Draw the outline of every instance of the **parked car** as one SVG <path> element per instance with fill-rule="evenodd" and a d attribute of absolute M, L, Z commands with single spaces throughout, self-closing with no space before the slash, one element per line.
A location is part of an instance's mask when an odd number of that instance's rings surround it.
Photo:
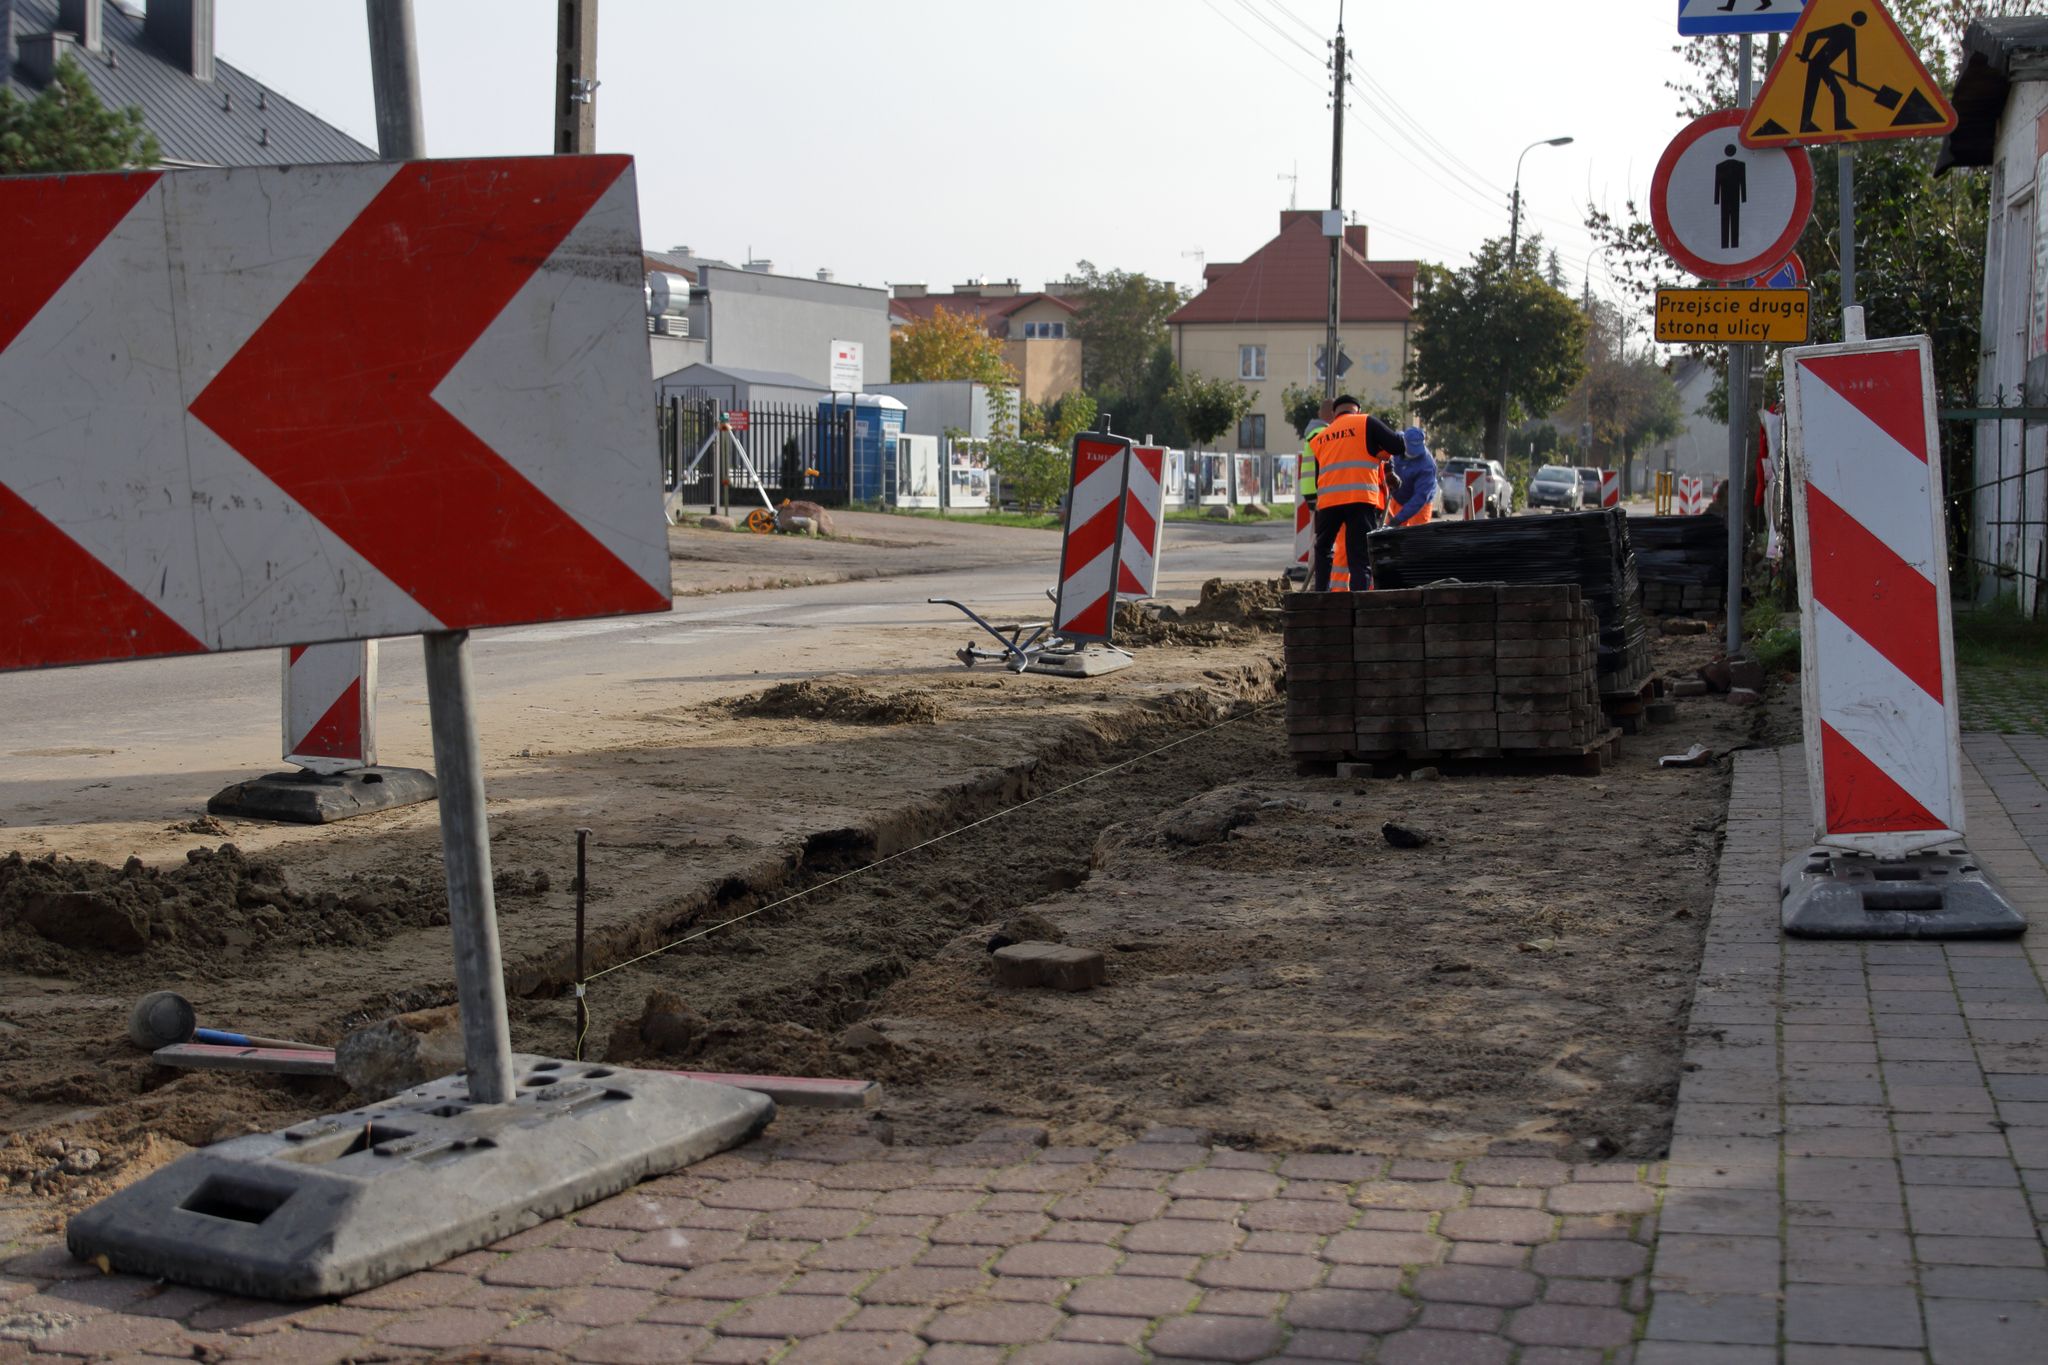
<path fill-rule="evenodd" d="M 1579 472 L 1573 467 L 1546 465 L 1538 470 L 1531 480 L 1528 490 L 1527 501 L 1530 508 L 1549 507 L 1567 510 L 1578 510 L 1583 504 Z"/>
<path fill-rule="evenodd" d="M 1463 516 L 1466 472 L 1476 470 L 1484 475 L 1477 485 L 1481 500 L 1478 515 L 1485 517 L 1507 516 L 1512 513 L 1513 487 L 1499 462 L 1470 458 L 1453 458 L 1447 462 L 1440 478 L 1441 510 L 1446 516 Z"/>
<path fill-rule="evenodd" d="M 1582 489 L 1583 497 L 1582 506 L 1589 508 L 1600 508 L 1602 500 L 1601 469 L 1589 467 L 1578 467 L 1577 469 Z"/>

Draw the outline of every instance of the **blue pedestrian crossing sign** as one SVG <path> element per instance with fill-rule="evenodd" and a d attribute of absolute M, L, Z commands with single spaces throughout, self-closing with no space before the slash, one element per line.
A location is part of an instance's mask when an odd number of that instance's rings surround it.
<path fill-rule="evenodd" d="M 1789 32 L 1797 25 L 1805 0 L 1678 0 L 1678 31 L 1681 36 L 1781 32 Z"/>

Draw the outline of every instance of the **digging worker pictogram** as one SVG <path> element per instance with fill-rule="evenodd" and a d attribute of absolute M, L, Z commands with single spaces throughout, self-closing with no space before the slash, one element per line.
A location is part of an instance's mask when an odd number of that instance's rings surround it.
<path fill-rule="evenodd" d="M 1314 544 L 1312 590 L 1328 592 L 1336 537 L 1343 530 L 1352 565 L 1352 591 L 1371 586 L 1364 552 L 1365 538 L 1383 524 L 1386 506 L 1385 461 L 1407 449 L 1402 436 L 1378 418 L 1362 412 L 1360 402 L 1347 394 L 1335 399 L 1331 424 L 1308 439 L 1309 474 L 1304 486 L 1314 489 Z"/>
<path fill-rule="evenodd" d="M 1867 13 L 1858 9 L 1847 24 L 1835 24 L 1808 32 L 1797 58 L 1806 65 L 1800 132 L 1812 133 L 1823 131 L 1813 121 L 1814 108 L 1822 87 L 1826 88 L 1832 100 L 1834 131 L 1852 130 L 1855 126 L 1849 119 L 1845 85 L 1863 87 L 1858 75 L 1856 47 L 1859 28 L 1867 22 Z M 1834 69 L 1839 61 L 1845 69 L 1840 71 Z"/>

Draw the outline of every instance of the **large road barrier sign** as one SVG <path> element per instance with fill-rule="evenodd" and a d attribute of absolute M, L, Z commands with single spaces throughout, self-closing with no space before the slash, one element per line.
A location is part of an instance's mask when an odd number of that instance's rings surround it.
<path fill-rule="evenodd" d="M 1124 532 L 1119 559 L 1118 595 L 1146 599 L 1156 595 L 1158 559 L 1163 539 L 1164 526 L 1163 477 L 1167 449 L 1155 446 L 1132 446 L 1128 452 L 1128 485 L 1124 500 Z"/>
<path fill-rule="evenodd" d="M 1053 631 L 1069 641 L 1110 641 L 1122 548 L 1126 533 L 1124 502 L 1132 462 L 1126 457 L 1133 443 L 1126 437 L 1090 432 L 1075 437 L 1060 571 L 1053 622 Z"/>

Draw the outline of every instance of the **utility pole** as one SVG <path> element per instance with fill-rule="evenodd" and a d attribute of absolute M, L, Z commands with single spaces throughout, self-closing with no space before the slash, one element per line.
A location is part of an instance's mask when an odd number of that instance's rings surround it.
<path fill-rule="evenodd" d="M 1742 612 L 1745 495 L 1748 467 L 1748 439 L 1754 428 L 1750 400 L 1750 371 L 1753 343 L 1737 343 L 1730 346 L 1727 379 L 1729 418 L 1729 475 L 1726 506 L 1727 566 L 1726 652 L 1731 659 L 1743 651 Z M 1746 110 L 1752 101 L 1754 47 L 1751 34 L 1740 36 L 1738 104 Z"/>
<path fill-rule="evenodd" d="M 380 159 L 388 161 L 412 160 L 425 156 L 414 16 L 411 0 L 366 0 L 373 90 Z"/>
<path fill-rule="evenodd" d="M 1324 232 L 1330 237 L 1330 262 L 1326 340 L 1324 356 L 1324 397 L 1326 401 L 1334 400 L 1338 393 L 1340 342 L 1341 272 L 1343 237 L 1342 199 L 1343 132 L 1346 50 L 1341 3 L 1339 23 L 1334 43 L 1332 113 L 1333 117 L 1331 203 L 1324 221 Z"/>
<path fill-rule="evenodd" d="M 595 152 L 595 108 L 598 13 L 598 0 L 559 0 L 558 54 L 554 152 L 571 154 Z"/>

